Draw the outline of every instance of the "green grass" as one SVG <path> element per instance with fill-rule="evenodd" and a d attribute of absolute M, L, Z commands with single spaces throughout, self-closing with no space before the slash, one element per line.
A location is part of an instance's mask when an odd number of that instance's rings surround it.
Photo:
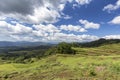
<path fill-rule="evenodd" d="M 77 54 L 75 55 L 59 54 L 53 55 L 43 58 L 37 62 L 25 64 L 11 63 L 0 64 L 0 80 L 120 80 L 120 44 L 113 44 L 109 45 L 106 45 L 94 48 L 72 48 L 75 49 L 77 52 Z"/>
<path fill-rule="evenodd" d="M 104 45 L 99 47 L 89 48 L 72 48 L 74 49 L 78 52 L 76 53 L 84 56 L 85 55 L 91 56 L 89 55 L 94 56 L 96 56 L 107 55 L 105 56 L 109 55 L 107 56 L 112 55 L 120 55 L 120 43 L 118 44 L 114 44 Z"/>
<path fill-rule="evenodd" d="M 63 77 L 65 80 L 74 79 L 79 79 L 77 80 L 84 78 L 90 78 L 90 80 L 95 79 L 99 79 L 106 80 L 107 77 L 108 79 L 112 80 L 116 80 L 118 77 L 118 80 L 120 79 L 120 58 L 117 57 L 119 56 L 94 56 L 82 57 L 66 55 L 53 55 L 55 56 L 51 56 L 45 59 L 43 59 L 38 62 L 30 64 L 6 64 L 0 65 L 0 67 L 1 77 L 4 78 L 7 76 L 10 80 L 13 80 L 15 78 L 17 80 L 16 78 L 20 79 L 18 80 L 24 80 L 20 78 L 30 78 L 31 80 L 35 77 L 37 80 L 41 80 L 56 79 L 54 80 L 58 79 L 63 80 Z"/>

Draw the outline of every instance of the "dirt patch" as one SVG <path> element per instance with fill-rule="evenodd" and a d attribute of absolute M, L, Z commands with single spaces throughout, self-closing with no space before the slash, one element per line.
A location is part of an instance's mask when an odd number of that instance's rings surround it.
<path fill-rule="evenodd" d="M 105 70 L 107 68 L 104 66 L 97 66 L 95 69 L 96 72 L 101 72 Z"/>
<path fill-rule="evenodd" d="M 62 78 L 70 78 L 74 76 L 73 72 L 71 71 L 64 71 L 59 73 L 55 76 L 57 77 Z"/>

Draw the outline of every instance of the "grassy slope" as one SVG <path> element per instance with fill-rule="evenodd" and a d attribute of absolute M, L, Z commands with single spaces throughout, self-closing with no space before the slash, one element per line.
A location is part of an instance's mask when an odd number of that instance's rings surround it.
<path fill-rule="evenodd" d="M 0 80 L 71 80 L 69 79 L 74 80 L 120 80 L 120 44 L 110 44 L 112 45 L 99 46 L 101 47 L 93 48 L 74 48 L 77 52 L 77 54 L 75 55 L 61 55 L 59 54 L 50 56 L 42 59 L 37 62 L 30 64 L 17 64 L 13 63 L 7 64 L 0 64 Z"/>

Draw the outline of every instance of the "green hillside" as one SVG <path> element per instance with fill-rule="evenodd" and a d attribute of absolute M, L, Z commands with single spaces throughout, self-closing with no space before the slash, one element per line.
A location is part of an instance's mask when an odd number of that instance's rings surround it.
<path fill-rule="evenodd" d="M 120 80 L 120 43 L 116 43 L 118 44 L 111 44 L 103 45 L 98 47 L 90 48 L 71 47 L 76 51 L 76 54 L 55 54 L 48 56 L 42 58 L 32 63 L 2 63 L 2 60 L 0 60 L 1 61 L 0 68 L 0 80 Z"/>
<path fill-rule="evenodd" d="M 116 43 L 118 44 L 110 44 L 104 45 L 97 47 L 88 47 L 82 48 L 78 47 L 74 48 L 73 49 L 77 51 L 77 54 L 82 55 L 87 55 L 91 56 L 89 55 L 94 56 L 100 56 L 107 55 L 105 56 L 109 55 L 107 56 L 114 55 L 120 55 L 120 43 Z"/>

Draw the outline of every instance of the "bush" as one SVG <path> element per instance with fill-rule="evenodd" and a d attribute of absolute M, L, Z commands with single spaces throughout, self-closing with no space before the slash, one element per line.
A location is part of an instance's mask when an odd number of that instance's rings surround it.
<path fill-rule="evenodd" d="M 75 54 L 75 51 L 72 49 L 70 44 L 63 42 L 61 44 L 60 42 L 57 46 L 57 53 L 64 54 Z"/>

